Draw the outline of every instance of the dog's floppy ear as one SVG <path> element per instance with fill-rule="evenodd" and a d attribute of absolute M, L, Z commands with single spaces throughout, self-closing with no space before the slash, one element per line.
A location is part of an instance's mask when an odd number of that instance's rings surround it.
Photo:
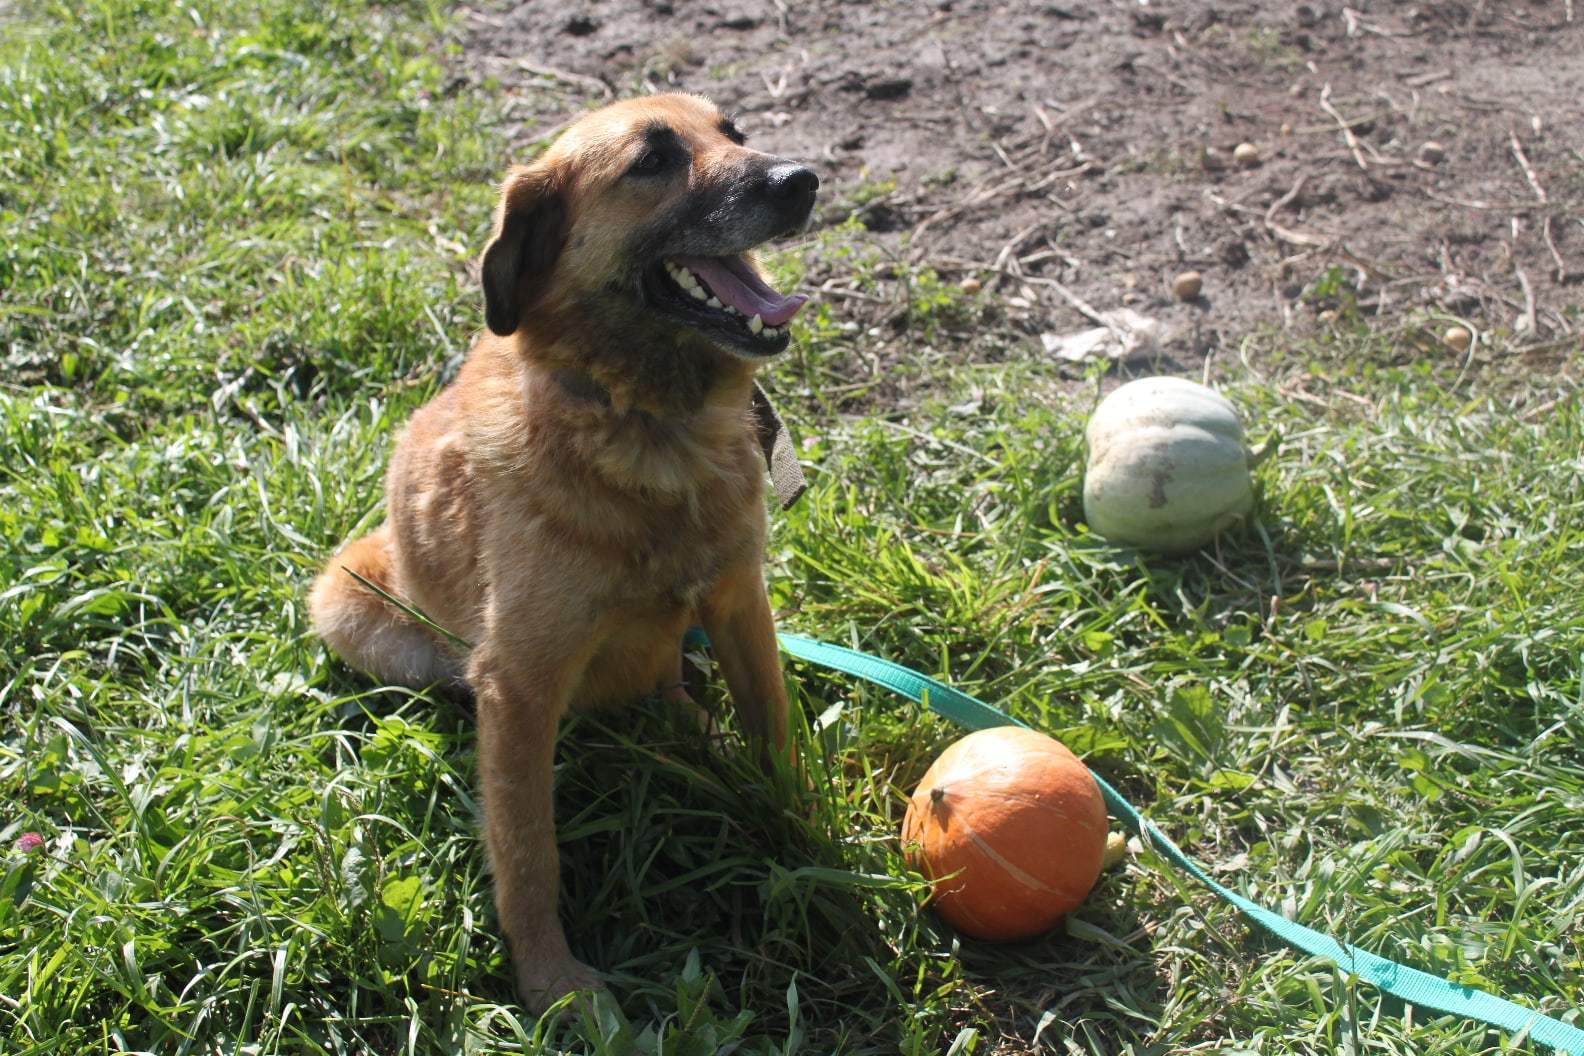
<path fill-rule="evenodd" d="M 504 337 L 515 332 L 524 312 L 540 292 L 539 287 L 557 260 L 566 237 L 566 211 L 564 199 L 551 171 L 539 166 L 515 166 L 503 184 L 496 219 L 494 236 L 484 252 L 481 270 L 488 329 Z"/>

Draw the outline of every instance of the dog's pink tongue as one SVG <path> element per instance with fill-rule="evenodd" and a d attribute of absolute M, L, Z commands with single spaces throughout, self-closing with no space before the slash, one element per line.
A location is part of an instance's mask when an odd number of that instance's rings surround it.
<path fill-rule="evenodd" d="M 759 315 L 766 326 L 779 327 L 791 319 L 809 298 L 801 294 L 783 295 L 768 286 L 741 256 L 724 257 L 676 257 L 676 262 L 694 272 L 720 300 L 748 316 Z"/>

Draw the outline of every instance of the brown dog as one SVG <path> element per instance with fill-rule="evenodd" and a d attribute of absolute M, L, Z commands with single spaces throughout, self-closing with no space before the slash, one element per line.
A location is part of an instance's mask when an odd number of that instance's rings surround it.
<path fill-rule="evenodd" d="M 761 569 L 766 531 L 763 458 L 750 411 L 754 369 L 787 346 L 786 324 L 806 298 L 775 293 L 745 254 L 762 242 L 804 227 L 819 183 L 812 170 L 745 147 L 740 133 L 712 104 L 694 96 L 664 95 L 618 103 L 577 120 L 533 165 L 513 168 L 503 186 L 494 235 L 481 261 L 488 329 L 472 349 L 456 381 L 416 413 L 398 440 L 387 476 L 387 522 L 334 557 L 312 587 L 309 606 L 317 631 L 349 662 L 381 679 L 416 686 L 442 683 L 472 690 L 478 706 L 480 767 L 498 914 L 513 954 L 518 995 L 536 1011 L 571 990 L 598 987 L 597 976 L 571 955 L 557 913 L 559 871 L 552 805 L 552 762 L 558 720 L 569 707 L 628 701 L 659 693 L 680 700 L 680 642 L 690 624 L 705 627 L 746 734 L 784 751 L 788 709 Z M 349 569 L 475 645 L 466 656 L 349 575 Z"/>

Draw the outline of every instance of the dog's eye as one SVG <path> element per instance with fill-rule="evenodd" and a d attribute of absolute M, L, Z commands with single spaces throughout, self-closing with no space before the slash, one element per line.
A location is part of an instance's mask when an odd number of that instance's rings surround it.
<path fill-rule="evenodd" d="M 634 164 L 631 169 L 634 174 L 649 175 L 657 174 L 665 168 L 667 159 L 662 151 L 656 150 L 648 150 Z"/>

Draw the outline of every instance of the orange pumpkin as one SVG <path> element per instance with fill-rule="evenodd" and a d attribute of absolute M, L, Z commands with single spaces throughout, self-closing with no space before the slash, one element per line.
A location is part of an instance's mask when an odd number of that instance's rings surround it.
<path fill-rule="evenodd" d="M 911 798 L 901 831 L 908 862 L 935 883 L 932 902 L 939 915 L 959 931 L 980 938 L 1005 941 L 1027 938 L 1048 929 L 1085 899 L 1099 875 L 1107 837 L 1107 818 L 1100 790 L 1082 762 L 1060 742 L 1033 730 L 1012 726 L 974 732 L 949 746 L 930 767 Z"/>

